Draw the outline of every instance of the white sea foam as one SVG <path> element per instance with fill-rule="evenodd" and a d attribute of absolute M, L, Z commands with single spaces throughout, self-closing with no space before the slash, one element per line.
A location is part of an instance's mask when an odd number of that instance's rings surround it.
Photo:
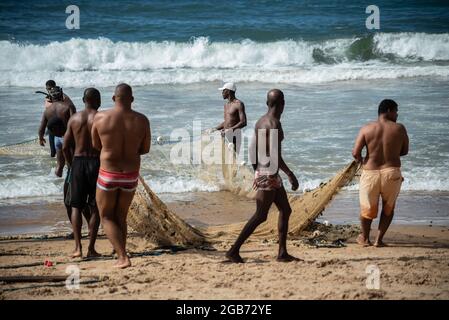
<path fill-rule="evenodd" d="M 39 176 L 37 177 L 25 177 L 9 179 L 2 179 L 0 182 L 0 200 L 36 197 L 62 196 L 62 191 L 63 183 L 62 179 L 57 179 L 47 176 Z M 175 193 L 198 192 L 213 192 L 220 191 L 221 187 L 216 184 L 207 183 L 199 178 L 193 178 L 171 176 L 164 178 L 154 178 L 150 176 L 143 177 L 155 193 Z M 425 170 L 417 173 L 407 172 L 403 172 L 405 179 L 401 189 L 404 191 L 449 191 L 449 181 L 442 177 L 440 178 L 429 170 Z M 300 178 L 300 189 L 303 191 L 311 190 L 319 186 L 319 184 L 327 179 L 308 179 Z M 358 183 L 354 183 L 344 188 L 346 190 L 358 190 Z M 290 185 L 286 179 L 284 182 L 287 190 L 290 190 Z"/>
<path fill-rule="evenodd" d="M 41 176 L 34 176 L 11 178 L 2 178 L 0 181 L 0 200 L 8 199 L 32 197 L 40 197 L 62 195 L 63 189 L 63 183 L 62 179 L 57 179 L 45 175 Z"/>
<path fill-rule="evenodd" d="M 209 192 L 218 191 L 221 189 L 218 185 L 207 183 L 199 179 L 193 178 L 183 178 L 171 176 L 161 179 L 154 179 L 150 177 L 145 177 L 145 180 L 153 191 L 157 193 L 174 193 L 197 192 Z"/>
<path fill-rule="evenodd" d="M 239 42 L 212 42 L 207 38 L 201 37 L 188 42 L 114 42 L 106 38 L 92 39 L 73 39 L 63 42 L 52 42 L 44 45 L 16 43 L 8 41 L 0 41 L 0 86 L 22 86 L 41 87 L 43 79 L 56 78 L 60 84 L 66 87 L 81 87 L 89 85 L 110 86 L 122 81 L 128 81 L 135 85 L 168 84 L 192 83 L 228 79 L 241 82 L 248 81 L 291 83 L 319 83 L 332 81 L 370 79 L 387 79 L 428 76 L 449 77 L 449 33 L 439 34 L 411 33 L 378 33 L 374 37 L 338 39 L 321 42 L 287 40 L 263 43 L 247 40 Z"/>

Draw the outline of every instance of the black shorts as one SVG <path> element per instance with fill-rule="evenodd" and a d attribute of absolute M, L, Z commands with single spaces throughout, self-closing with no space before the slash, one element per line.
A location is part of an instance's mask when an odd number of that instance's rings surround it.
<path fill-rule="evenodd" d="M 98 157 L 89 157 L 75 156 L 72 163 L 71 169 L 70 194 L 70 206 L 80 209 L 84 208 L 87 203 L 91 206 L 96 205 L 95 195 L 96 193 L 96 186 L 100 165 L 100 161 Z"/>

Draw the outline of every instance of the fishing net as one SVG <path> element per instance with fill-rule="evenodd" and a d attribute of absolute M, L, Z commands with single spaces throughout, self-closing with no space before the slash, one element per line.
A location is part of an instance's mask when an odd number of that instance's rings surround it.
<path fill-rule="evenodd" d="M 130 208 L 128 219 L 129 226 L 155 244 L 162 246 L 179 245 L 193 247 L 200 247 L 216 241 L 229 241 L 235 239 L 245 224 L 240 223 L 196 229 L 177 216 L 151 189 L 142 177 Z M 289 237 L 296 237 L 319 216 L 342 187 L 351 182 L 358 170 L 357 162 L 353 161 L 342 169 L 332 178 L 315 189 L 300 195 L 290 195 L 289 200 L 292 210 L 289 225 Z M 226 141 L 220 140 L 221 145 L 215 150 L 220 150 L 221 163 L 202 164 L 196 165 L 190 164 L 191 174 L 197 176 L 206 182 L 210 182 L 221 185 L 223 189 L 238 195 L 253 198 L 256 194 L 252 188 L 253 178 L 253 173 L 245 163 L 238 163 L 238 158 L 234 151 L 233 146 Z M 36 138 L 22 143 L 0 147 L 0 155 L 48 155 L 47 151 L 39 145 Z M 265 238 L 277 237 L 277 230 L 278 212 L 274 205 L 267 220 L 257 228 L 252 237 Z M 209 141 L 208 136 L 201 136 L 201 146 L 204 147 Z M 170 161 L 160 147 L 157 152 L 165 155 L 165 165 Z M 172 165 L 175 169 L 184 165 Z"/>
<path fill-rule="evenodd" d="M 45 155 L 49 154 L 49 150 L 39 145 L 39 139 L 32 139 L 16 144 L 7 145 L 3 146 L 0 146 L 0 155 L 11 155 L 28 156 Z"/>
<path fill-rule="evenodd" d="M 159 199 L 142 178 L 141 185 L 137 191 L 130 209 L 128 221 L 130 226 L 135 230 L 144 235 L 157 244 L 172 245 L 199 246 L 216 241 L 225 241 L 233 239 L 238 235 L 245 223 L 215 226 L 199 229 L 194 228 L 180 218 Z M 289 200 L 292 210 L 289 225 L 289 237 L 296 237 L 320 215 L 340 189 L 353 179 L 358 169 L 357 163 L 352 161 L 327 182 L 323 183 L 317 188 L 301 195 L 289 196 Z M 227 141 L 222 141 L 222 165 L 213 164 L 207 165 L 202 164 L 202 178 L 209 181 L 213 180 L 222 182 L 224 189 L 242 196 L 253 197 L 256 191 L 252 190 L 253 174 L 245 164 L 238 164 L 232 147 Z M 267 220 L 267 221 L 260 225 L 252 236 L 268 238 L 277 236 L 278 213 L 274 205 Z"/>

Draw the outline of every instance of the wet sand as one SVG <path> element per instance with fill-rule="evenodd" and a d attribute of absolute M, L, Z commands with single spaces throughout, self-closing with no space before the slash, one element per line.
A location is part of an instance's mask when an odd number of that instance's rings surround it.
<path fill-rule="evenodd" d="M 310 246 L 297 239 L 288 241 L 290 253 L 304 260 L 299 262 L 283 263 L 276 262 L 277 245 L 275 241 L 264 239 L 251 239 L 243 246 L 241 254 L 247 263 L 237 265 L 224 262 L 224 254 L 231 244 L 225 241 L 214 244 L 214 250 L 191 249 L 182 251 L 159 249 L 136 234 L 130 233 L 128 250 L 132 257 L 133 268 L 118 270 L 113 267 L 110 242 L 102 235 L 98 240 L 98 251 L 105 256 L 97 260 L 69 259 L 69 255 L 73 249 L 73 241 L 62 238 L 6 239 L 0 240 L 0 276 L 67 276 L 66 269 L 70 264 L 80 268 L 80 289 L 68 290 L 63 283 L 0 283 L 0 299 L 319 299 L 449 299 L 449 228 L 438 226 L 407 226 L 394 224 L 384 239 L 391 246 L 384 248 L 363 248 L 355 243 L 355 236 L 348 239 L 345 247 L 335 248 Z M 171 199 L 168 206 L 192 224 L 222 224 L 249 217 L 254 209 L 254 202 L 228 194 L 222 194 L 223 200 L 201 194 L 193 200 Z M 380 289 L 367 289 L 367 268 L 373 265 L 380 271 Z M 50 267 L 44 266 L 44 260 L 50 260 L 55 264 Z M 87 247 L 87 239 L 83 239 L 83 247 Z"/>

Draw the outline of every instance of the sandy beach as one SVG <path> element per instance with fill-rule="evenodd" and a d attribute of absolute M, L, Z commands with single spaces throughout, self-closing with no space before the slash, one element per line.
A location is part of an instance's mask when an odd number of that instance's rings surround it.
<path fill-rule="evenodd" d="M 242 255 L 247 263 L 238 265 L 225 262 L 224 253 L 232 243 L 227 241 L 217 242 L 209 250 L 170 248 L 158 248 L 134 232 L 129 235 L 128 251 L 132 258 L 133 267 L 125 270 L 118 270 L 112 267 L 111 245 L 104 235 L 99 236 L 97 249 L 104 256 L 96 260 L 69 259 L 68 255 L 73 248 L 73 241 L 61 237 L 41 236 L 4 237 L 0 242 L 0 277 L 21 276 L 68 276 L 65 269 L 73 264 L 80 269 L 80 289 L 68 290 L 63 282 L 17 283 L 2 282 L 0 288 L 0 299 L 244 299 L 441 299 L 449 299 L 449 228 L 441 226 L 415 226 L 393 225 L 385 238 L 390 246 L 385 248 L 363 248 L 355 243 L 355 236 L 345 239 L 343 247 L 318 247 L 308 240 L 314 232 L 305 232 L 302 238 L 287 241 L 290 253 L 304 260 L 299 262 L 281 263 L 275 261 L 277 246 L 276 241 L 263 239 L 252 239 L 242 248 Z M 169 207 L 194 225 L 211 224 L 217 225 L 246 219 L 251 213 L 254 204 L 250 200 L 239 198 L 229 193 L 220 195 L 229 201 L 217 202 L 217 198 L 203 196 L 195 201 L 171 201 Z M 370 264 L 376 266 L 380 272 L 380 289 L 367 289 L 367 268 Z M 46 259 L 53 263 L 52 267 L 43 266 Z M 359 227 L 351 226 L 353 233 Z M 82 244 L 87 247 L 87 237 Z"/>

